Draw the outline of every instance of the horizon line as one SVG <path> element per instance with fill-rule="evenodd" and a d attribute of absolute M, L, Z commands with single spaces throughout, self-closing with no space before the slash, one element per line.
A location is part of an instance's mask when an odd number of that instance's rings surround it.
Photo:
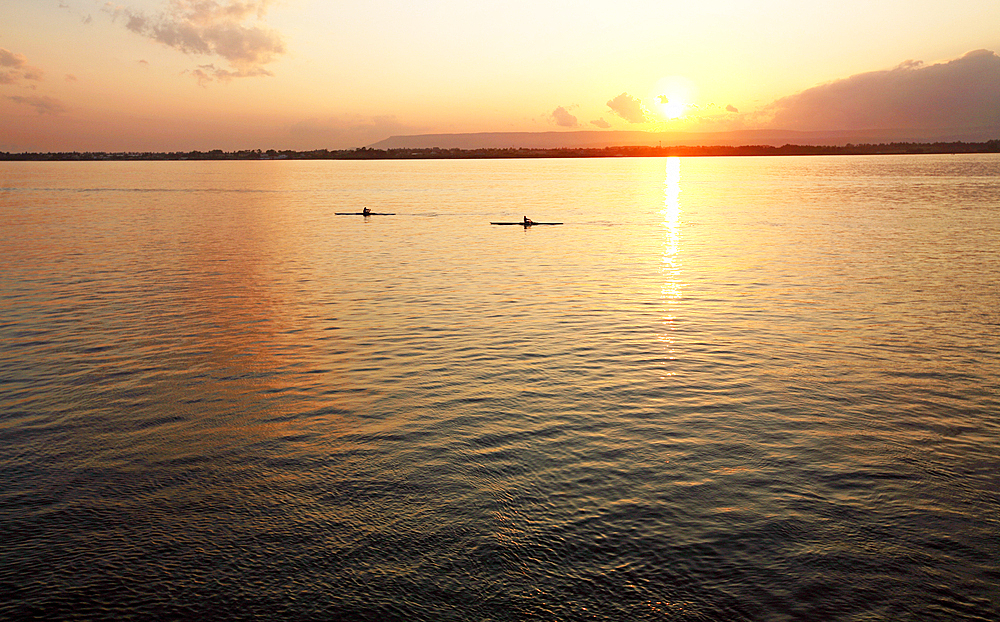
<path fill-rule="evenodd" d="M 304 159 L 466 159 L 564 157 L 620 157 L 719 156 L 816 155 L 905 155 L 963 153 L 1000 153 L 1000 136 L 984 141 L 900 141 L 873 143 L 849 143 L 845 145 L 801 144 L 785 144 L 781 146 L 756 144 L 738 145 L 672 145 L 666 146 L 630 145 L 543 147 L 482 147 L 474 148 L 444 147 L 401 147 L 379 148 L 368 146 L 343 149 L 318 148 L 309 150 L 245 149 L 226 151 L 221 149 L 177 151 L 150 151 L 138 150 L 108 151 L 0 152 L 0 161 L 117 159 L 122 160 L 160 159 L 239 160 Z"/>

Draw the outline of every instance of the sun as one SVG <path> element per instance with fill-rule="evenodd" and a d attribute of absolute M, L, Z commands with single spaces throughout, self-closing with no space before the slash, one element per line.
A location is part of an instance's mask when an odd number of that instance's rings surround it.
<path fill-rule="evenodd" d="M 673 119 L 678 118 L 684 115 L 688 106 L 685 102 L 672 98 L 666 95 L 659 95 L 657 98 L 657 108 L 662 115 L 668 119 Z"/>
<path fill-rule="evenodd" d="M 686 78 L 679 76 L 670 76 L 658 80 L 653 89 L 652 99 L 655 103 L 655 108 L 663 118 L 670 120 L 685 116 L 693 105 L 695 90 L 693 83 Z"/>

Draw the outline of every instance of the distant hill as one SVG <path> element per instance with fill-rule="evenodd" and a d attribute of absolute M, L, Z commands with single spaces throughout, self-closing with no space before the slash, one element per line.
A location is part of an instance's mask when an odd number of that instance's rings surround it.
<path fill-rule="evenodd" d="M 733 146 L 756 145 L 781 146 L 785 144 L 839 146 L 850 144 L 869 144 L 903 142 L 951 142 L 955 141 L 980 142 L 996 139 L 1000 134 L 999 128 L 974 128 L 970 129 L 925 130 L 882 130 L 815 132 L 776 130 L 749 130 L 726 132 L 703 132 L 586 131 L 500 132 L 394 136 L 367 146 L 374 149 L 495 149 L 518 148 L 541 149 L 576 148 L 598 148 L 624 146 Z"/>

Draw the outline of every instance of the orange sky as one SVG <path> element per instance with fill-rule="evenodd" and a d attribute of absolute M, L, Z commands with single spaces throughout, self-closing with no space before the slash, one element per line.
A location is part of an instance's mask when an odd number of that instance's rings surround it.
<path fill-rule="evenodd" d="M 418 3 L 395 0 L 0 0 L 0 151 L 278 149 L 354 148 L 398 134 L 570 130 L 667 130 L 712 131 L 780 126 L 789 129 L 875 129 L 881 127 L 1000 127 L 1000 4 L 995 0 L 932 2 L 925 0 L 813 2 L 783 0 L 692 2 L 618 0 L 614 3 L 505 0 L 427 0 Z"/>

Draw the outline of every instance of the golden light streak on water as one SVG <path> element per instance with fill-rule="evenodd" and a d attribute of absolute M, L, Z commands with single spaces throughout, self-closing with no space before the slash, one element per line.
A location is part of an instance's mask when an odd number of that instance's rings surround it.
<path fill-rule="evenodd" d="M 661 337 L 662 341 L 668 344 L 669 359 L 673 359 L 675 353 L 673 349 L 674 340 L 671 333 L 675 328 L 677 305 L 682 296 L 681 263 L 680 259 L 681 233 L 680 226 L 681 160 L 677 156 L 666 159 L 665 169 L 663 221 L 662 265 L 663 283 L 660 294 L 665 304 L 666 313 L 663 318 L 666 331 Z"/>

